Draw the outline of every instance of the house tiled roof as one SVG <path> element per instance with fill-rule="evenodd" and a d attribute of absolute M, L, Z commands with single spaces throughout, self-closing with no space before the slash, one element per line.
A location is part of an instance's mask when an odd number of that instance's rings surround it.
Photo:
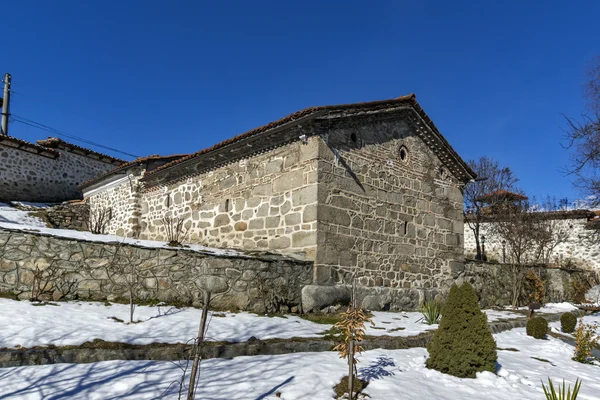
<path fill-rule="evenodd" d="M 0 134 L 0 144 L 4 144 L 11 147 L 17 148 L 33 153 L 42 155 L 51 158 L 55 158 L 59 157 L 60 153 L 52 149 L 20 139 L 10 136 Z"/>
<path fill-rule="evenodd" d="M 118 165 L 122 164 L 127 161 L 101 153 L 70 143 L 58 138 L 54 137 L 49 137 L 46 139 L 37 141 L 38 145 L 48 148 L 57 149 L 63 149 L 86 156 L 92 156 L 96 159 L 98 159 Z"/>
<path fill-rule="evenodd" d="M 118 167 L 96 177 L 84 182 L 78 186 L 81 190 L 82 189 L 101 181 L 108 177 L 117 173 L 121 171 L 124 171 L 131 167 L 143 164 L 150 161 L 165 161 L 169 162 L 186 156 L 189 154 L 175 154 L 173 155 L 164 156 L 156 155 L 152 155 L 138 158 L 132 161 L 122 164 Z"/>
<path fill-rule="evenodd" d="M 153 170 L 147 173 L 146 176 L 152 175 L 164 170 L 175 167 L 179 164 L 248 138 L 306 117 L 322 114 L 324 112 L 361 112 L 375 111 L 405 104 L 411 106 L 420 116 L 430 128 L 438 137 L 446 151 L 451 154 L 452 158 L 458 163 L 468 176 L 473 178 L 477 175 L 460 157 L 452 148 L 417 102 L 415 94 L 412 94 L 392 99 L 358 103 L 335 105 L 310 107 L 296 112 L 277 120 L 226 140 L 177 160 L 171 162 Z"/>
<path fill-rule="evenodd" d="M 537 211 L 533 211 L 527 214 L 534 218 L 541 220 L 566 220 L 585 219 L 588 221 L 588 225 L 593 221 L 596 216 L 595 212 L 585 209 L 576 209 L 574 210 Z M 480 222 L 502 222 L 508 220 L 507 216 L 500 213 L 496 214 L 490 213 L 490 214 L 482 216 Z M 465 222 L 473 221 L 476 217 L 472 214 L 465 214 Z"/>
<path fill-rule="evenodd" d="M 517 201 L 528 200 L 528 197 L 524 195 L 502 189 L 499 189 L 481 196 L 475 200 L 486 202 L 487 201 L 491 202 L 498 199 L 510 201 Z"/>

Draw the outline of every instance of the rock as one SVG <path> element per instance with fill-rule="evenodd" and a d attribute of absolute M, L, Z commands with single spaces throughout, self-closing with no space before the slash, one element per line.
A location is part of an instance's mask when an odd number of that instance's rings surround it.
<path fill-rule="evenodd" d="M 302 290 L 302 307 L 304 312 L 313 312 L 318 311 L 327 306 L 337 304 L 346 304 L 350 302 L 351 296 L 351 287 L 343 285 L 327 286 L 307 285 Z"/>
<path fill-rule="evenodd" d="M 63 298 L 64 294 L 61 292 L 57 290 L 55 290 L 52 295 L 53 302 L 54 301 L 58 301 Z"/>
<path fill-rule="evenodd" d="M 225 292 L 229 289 L 226 279 L 216 276 L 203 276 L 196 280 L 196 284 L 200 289 L 208 291 L 214 294 Z"/>
<path fill-rule="evenodd" d="M 361 308 L 372 311 L 376 311 L 389 310 L 390 308 L 391 298 L 387 295 L 368 295 L 364 297 L 361 303 Z"/>
<path fill-rule="evenodd" d="M 588 290 L 585 296 L 586 300 L 596 304 L 600 302 L 600 285 L 597 285 Z"/>

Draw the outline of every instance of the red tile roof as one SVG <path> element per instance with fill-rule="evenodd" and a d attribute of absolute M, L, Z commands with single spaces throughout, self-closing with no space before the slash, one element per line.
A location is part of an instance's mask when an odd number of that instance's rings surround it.
<path fill-rule="evenodd" d="M 310 107 L 296 112 L 277 120 L 226 140 L 204 149 L 164 165 L 147 173 L 146 176 L 151 175 L 163 170 L 174 167 L 179 164 L 226 146 L 294 121 L 311 115 L 321 111 L 342 111 L 353 110 L 357 111 L 366 110 L 371 111 L 388 108 L 394 106 L 405 104 L 412 106 L 415 110 L 438 136 L 446 148 L 454 157 L 466 172 L 473 177 L 477 176 L 473 171 L 460 157 L 452 148 L 417 102 L 415 94 L 412 94 L 391 99 L 367 102 L 336 105 Z"/>
<path fill-rule="evenodd" d="M 0 144 L 6 144 L 11 147 L 22 149 L 34 153 L 46 156 L 50 158 L 55 158 L 59 157 L 60 153 L 52 149 L 20 139 L 10 136 L 0 134 Z"/>
<path fill-rule="evenodd" d="M 156 155 L 152 155 L 138 158 L 132 161 L 123 164 L 116 168 L 98 176 L 82 183 L 78 187 L 82 189 L 89 186 L 93 184 L 101 181 L 107 177 L 134 166 L 144 164 L 145 162 L 152 161 L 167 160 L 172 161 L 186 156 L 189 154 L 176 154 L 172 155 L 164 156 Z"/>
<path fill-rule="evenodd" d="M 475 200 L 486 202 L 487 201 L 494 201 L 497 199 L 512 201 L 528 200 L 528 197 L 524 195 L 502 189 L 497 190 L 483 195 Z"/>
<path fill-rule="evenodd" d="M 83 153 L 84 156 L 91 155 L 108 160 L 110 162 L 119 165 L 127 161 L 101 153 L 70 143 L 64 141 L 64 140 L 54 137 L 48 137 L 47 139 L 41 140 L 37 140 L 37 144 L 44 147 L 51 148 L 65 149 L 68 150 Z"/>

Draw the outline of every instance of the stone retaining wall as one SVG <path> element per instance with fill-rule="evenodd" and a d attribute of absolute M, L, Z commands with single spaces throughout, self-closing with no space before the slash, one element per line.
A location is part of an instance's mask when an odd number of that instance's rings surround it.
<path fill-rule="evenodd" d="M 540 276 L 545 285 L 547 302 L 561 302 L 571 300 L 574 280 L 587 281 L 592 286 L 598 283 L 598 277 L 595 271 L 577 269 L 571 270 L 538 266 L 518 266 L 510 264 L 498 264 L 474 262 L 470 262 L 463 265 L 454 265 L 452 272 L 453 278 L 458 285 L 465 281 L 471 283 L 480 296 L 480 303 L 482 307 L 499 306 L 504 306 L 512 304 L 513 284 L 515 273 L 522 273 L 532 269 Z M 522 292 L 520 298 L 526 298 L 527 294 Z"/>
<path fill-rule="evenodd" d="M 29 298 L 37 294 L 35 288 L 40 288 L 39 299 L 81 298 L 95 300 L 128 298 L 128 287 L 135 287 L 135 297 L 139 300 L 155 300 L 200 305 L 203 289 L 213 293 L 213 308 L 244 309 L 258 312 L 271 311 L 289 311 L 294 308 L 300 309 L 301 288 L 312 281 L 312 263 L 269 253 L 198 252 L 181 248 L 149 248 L 116 242 L 106 243 L 58 237 L 45 234 L 0 228 L 0 291 L 16 293 L 20 298 Z"/>
<path fill-rule="evenodd" d="M 49 208 L 43 211 L 49 224 L 54 228 L 61 229 L 67 229 L 81 231 L 88 231 L 89 214 L 90 210 L 89 205 L 83 202 L 75 202 L 77 203 L 66 202 Z"/>

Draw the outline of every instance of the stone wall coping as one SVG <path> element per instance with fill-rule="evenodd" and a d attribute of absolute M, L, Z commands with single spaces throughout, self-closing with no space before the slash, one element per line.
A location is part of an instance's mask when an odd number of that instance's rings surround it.
<path fill-rule="evenodd" d="M 195 245 L 188 245 L 191 247 L 172 247 L 163 242 L 159 242 L 120 237 L 112 235 L 98 235 L 86 232 L 58 229 L 34 227 L 27 226 L 9 223 L 0 223 L 0 233 L 5 232 L 9 232 L 27 234 L 39 236 L 52 237 L 60 240 L 64 240 L 89 243 L 93 243 L 101 245 L 120 245 L 153 250 L 171 251 L 214 256 L 231 259 L 252 259 L 269 262 L 280 261 L 291 261 L 304 264 L 312 264 L 312 262 L 300 254 L 282 254 L 267 252 L 258 252 L 213 248 Z"/>
<path fill-rule="evenodd" d="M 475 265 L 483 267 L 508 266 L 516 266 L 520 267 L 524 269 L 531 268 L 540 268 L 556 270 L 562 270 L 562 271 L 575 273 L 576 272 L 586 272 L 595 271 L 592 269 L 585 269 L 576 267 L 572 268 L 565 268 L 559 265 L 553 264 L 524 264 L 502 263 L 492 263 L 484 261 L 472 260 L 465 260 L 465 266 L 470 265 Z"/>
<path fill-rule="evenodd" d="M 159 343 L 147 345 L 131 345 L 103 342 L 108 348 L 96 347 L 89 345 L 57 347 L 52 346 L 31 348 L 13 349 L 0 348 L 0 368 L 60 363 L 88 363 L 112 360 L 152 360 L 171 361 L 183 359 L 190 347 L 183 344 L 171 344 Z M 322 337 L 260 340 L 253 337 L 247 341 L 234 343 L 228 342 L 205 342 L 202 348 L 202 359 L 216 358 L 229 359 L 240 356 L 273 355 L 278 355 L 302 352 L 322 352 L 333 351 L 336 341 Z M 419 347 L 426 347 L 427 343 L 433 338 L 435 331 L 429 331 L 412 336 L 405 337 L 385 336 L 368 336 L 361 344 L 365 350 L 382 349 L 405 349 Z M 525 327 L 528 319 L 524 316 L 520 318 L 488 323 L 488 327 L 492 333 L 500 333 L 504 331 Z M 549 322 L 558 321 L 563 313 L 556 314 L 541 314 Z M 582 312 L 575 312 L 576 315 L 582 315 Z M 117 348 L 109 348 L 112 344 Z"/>
<path fill-rule="evenodd" d="M 8 147 L 26 151 L 30 153 L 52 159 L 56 159 L 60 156 L 59 152 L 55 150 L 14 137 L 4 135 L 0 135 L 0 144 Z"/>
<path fill-rule="evenodd" d="M 595 212 L 587 209 L 577 209 L 575 210 L 542 211 L 534 211 L 527 214 L 533 218 L 538 218 L 544 220 L 570 220 L 585 219 L 590 220 L 596 216 Z M 490 214 L 488 215 L 482 215 L 480 222 L 484 223 L 505 222 L 507 219 L 502 215 Z M 471 214 L 466 214 L 464 219 L 465 223 L 476 219 L 475 216 Z"/>

